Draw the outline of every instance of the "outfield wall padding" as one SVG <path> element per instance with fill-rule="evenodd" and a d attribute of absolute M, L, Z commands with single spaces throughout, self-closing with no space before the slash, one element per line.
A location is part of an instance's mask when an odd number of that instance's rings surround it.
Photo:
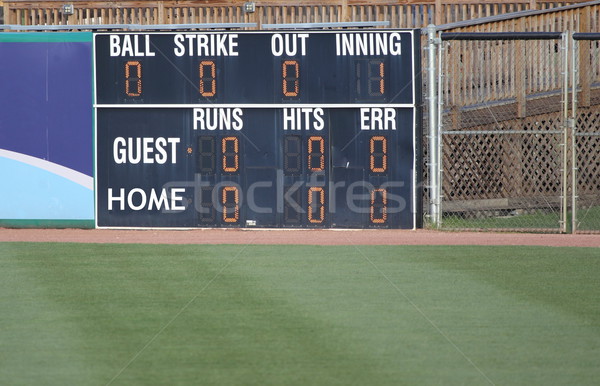
<path fill-rule="evenodd" d="M 70 227 L 92 227 L 94 215 L 93 171 L 92 33 L 2 33 L 0 40 L 0 226 Z"/>

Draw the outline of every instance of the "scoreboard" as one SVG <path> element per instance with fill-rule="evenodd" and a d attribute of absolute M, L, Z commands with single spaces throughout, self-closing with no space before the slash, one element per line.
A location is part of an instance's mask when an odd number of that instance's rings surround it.
<path fill-rule="evenodd" d="M 420 220 L 420 91 L 419 34 L 413 30 L 373 30 L 157 32 L 145 33 L 99 33 L 94 35 L 96 217 L 97 227 L 271 227 L 416 228 Z"/>

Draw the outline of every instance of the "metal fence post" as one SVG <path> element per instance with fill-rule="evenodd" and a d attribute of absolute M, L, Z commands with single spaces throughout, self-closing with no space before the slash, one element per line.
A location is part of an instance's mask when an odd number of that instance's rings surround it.
<path fill-rule="evenodd" d="M 428 97 L 429 141 L 429 177 L 430 219 L 433 226 L 440 227 L 439 169 L 438 156 L 439 146 L 438 137 L 440 133 L 439 129 L 438 114 L 437 86 L 436 67 L 436 46 L 438 43 L 436 36 L 436 26 L 432 24 L 427 26 L 428 42 Z"/>
<path fill-rule="evenodd" d="M 437 170 L 438 174 L 437 179 L 437 190 L 436 194 L 438 206 L 437 221 L 438 226 L 441 226 L 442 220 L 442 210 L 443 188 L 443 164 L 442 160 L 443 150 L 443 143 L 442 139 L 443 131 L 442 116 L 444 107 L 443 90 L 443 79 L 444 75 L 442 70 L 443 66 L 444 47 L 439 37 L 436 38 L 436 42 L 439 46 L 437 54 L 438 54 L 438 80 L 437 87 L 438 91 L 437 110 L 436 134 L 437 146 Z"/>
<path fill-rule="evenodd" d="M 562 62 L 563 78 L 563 84 L 562 99 L 563 109 L 562 116 L 563 122 L 562 165 L 562 183 L 560 223 L 560 232 L 564 234 L 567 230 L 567 221 L 568 203 L 567 199 L 568 191 L 568 160 L 567 153 L 569 126 L 568 104 L 569 82 L 568 66 L 569 50 L 569 36 L 568 32 L 562 32 L 562 40 L 563 58 Z"/>

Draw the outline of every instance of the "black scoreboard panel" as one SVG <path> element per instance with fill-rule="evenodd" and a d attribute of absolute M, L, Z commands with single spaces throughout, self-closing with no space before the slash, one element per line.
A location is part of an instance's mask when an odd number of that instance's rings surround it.
<path fill-rule="evenodd" d="M 418 37 L 413 31 L 399 30 L 145 33 L 95 34 L 96 146 L 97 227 L 278 227 L 413 228 L 419 225 L 418 140 L 420 135 Z"/>

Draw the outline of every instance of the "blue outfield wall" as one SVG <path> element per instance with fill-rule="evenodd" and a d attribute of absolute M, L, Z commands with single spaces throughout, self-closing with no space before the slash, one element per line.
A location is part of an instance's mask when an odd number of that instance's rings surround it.
<path fill-rule="evenodd" d="M 54 33 L 0 33 L 0 226 L 29 227 L 94 227 L 94 222 L 92 50 L 92 33 Z"/>

